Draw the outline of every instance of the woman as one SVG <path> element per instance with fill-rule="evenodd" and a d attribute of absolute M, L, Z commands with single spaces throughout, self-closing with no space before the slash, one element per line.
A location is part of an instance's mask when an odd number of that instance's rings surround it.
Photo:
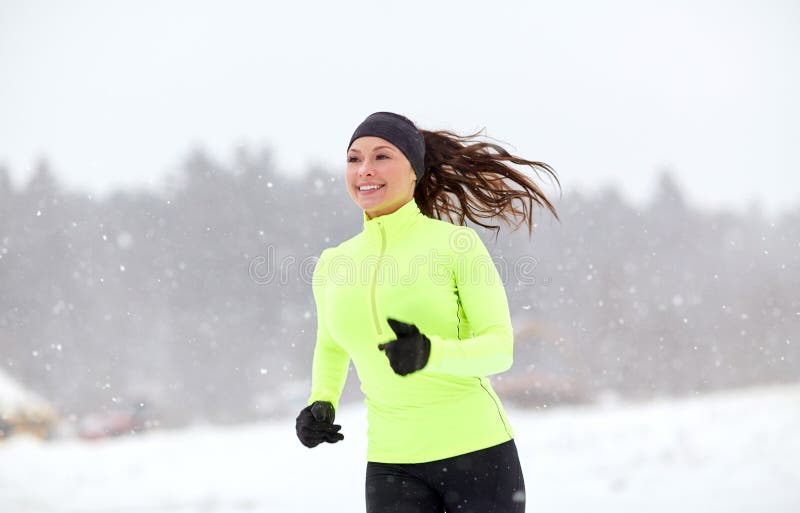
<path fill-rule="evenodd" d="M 347 241 L 323 251 L 315 267 L 312 286 L 318 321 L 310 398 L 296 421 L 297 436 L 308 447 L 342 440 L 341 426 L 333 423 L 351 358 L 357 371 L 368 410 L 366 489 L 367 512 L 524 512 L 524 481 L 511 425 L 499 399 L 486 377 L 510 369 L 513 358 L 513 332 L 507 300 L 500 276 L 476 230 L 462 225 L 465 218 L 496 231 L 478 219 L 524 217 L 532 233 L 532 202 L 545 206 L 557 217 L 555 209 L 531 180 L 504 162 L 530 166 L 556 175 L 548 165 L 512 156 L 501 147 L 443 131 L 422 131 L 402 115 L 380 111 L 367 117 L 352 134 L 347 155 L 346 185 L 353 200 L 363 211 L 363 231 Z M 512 207 L 514 199 L 521 200 L 523 210 Z"/>

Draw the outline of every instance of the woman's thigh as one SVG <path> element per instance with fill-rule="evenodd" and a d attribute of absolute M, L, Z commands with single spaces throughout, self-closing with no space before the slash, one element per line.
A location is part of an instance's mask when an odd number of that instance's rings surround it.
<path fill-rule="evenodd" d="M 523 475 L 514 439 L 502 444 L 451 458 L 425 464 L 425 478 L 443 499 L 447 512 L 470 513 L 525 513 L 525 488 Z"/>
<path fill-rule="evenodd" d="M 366 513 L 442 513 L 444 509 L 441 499 L 436 491 L 429 486 L 417 473 L 411 471 L 412 465 L 391 464 L 368 462 L 366 474 Z"/>

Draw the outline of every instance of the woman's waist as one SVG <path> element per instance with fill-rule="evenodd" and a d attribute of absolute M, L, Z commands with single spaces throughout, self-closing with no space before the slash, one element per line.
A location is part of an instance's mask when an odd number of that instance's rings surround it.
<path fill-rule="evenodd" d="M 472 377 L 459 377 L 460 379 L 445 386 L 430 386 L 430 382 L 410 384 L 406 382 L 399 386 L 388 386 L 384 383 L 380 386 L 370 387 L 368 383 L 362 383 L 362 390 L 365 394 L 369 417 L 390 422 L 416 422 L 420 416 L 428 416 L 478 414 L 495 411 L 502 408 L 500 401 L 486 378 Z M 427 377 L 435 383 L 438 378 L 434 375 Z M 411 375 L 399 378 L 407 380 Z"/>
<path fill-rule="evenodd" d="M 367 399 L 368 413 L 368 456 L 371 461 L 398 462 L 412 462 L 430 461 L 468 452 L 498 444 L 512 438 L 514 433 L 501 404 L 484 390 L 483 394 L 477 393 L 468 395 L 456 401 L 445 401 L 437 404 L 431 403 L 410 407 L 385 404 Z"/>

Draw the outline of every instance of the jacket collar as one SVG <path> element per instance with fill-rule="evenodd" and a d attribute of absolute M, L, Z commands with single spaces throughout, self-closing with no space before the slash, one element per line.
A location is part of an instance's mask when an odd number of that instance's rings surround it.
<path fill-rule="evenodd" d="M 412 199 L 392 213 L 383 215 L 370 219 L 367 216 L 366 212 L 362 210 L 364 231 L 377 231 L 381 226 L 386 231 L 393 233 L 401 232 L 411 226 L 413 222 L 423 216 L 413 197 Z"/>

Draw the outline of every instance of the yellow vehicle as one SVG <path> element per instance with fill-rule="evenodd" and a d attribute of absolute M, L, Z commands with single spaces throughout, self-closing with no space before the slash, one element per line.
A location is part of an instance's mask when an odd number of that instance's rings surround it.
<path fill-rule="evenodd" d="M 55 410 L 48 402 L 38 395 L 27 389 L 0 368 L 0 440 L 14 435 L 27 434 L 44 439 L 50 438 L 54 432 L 58 422 L 58 416 Z"/>

